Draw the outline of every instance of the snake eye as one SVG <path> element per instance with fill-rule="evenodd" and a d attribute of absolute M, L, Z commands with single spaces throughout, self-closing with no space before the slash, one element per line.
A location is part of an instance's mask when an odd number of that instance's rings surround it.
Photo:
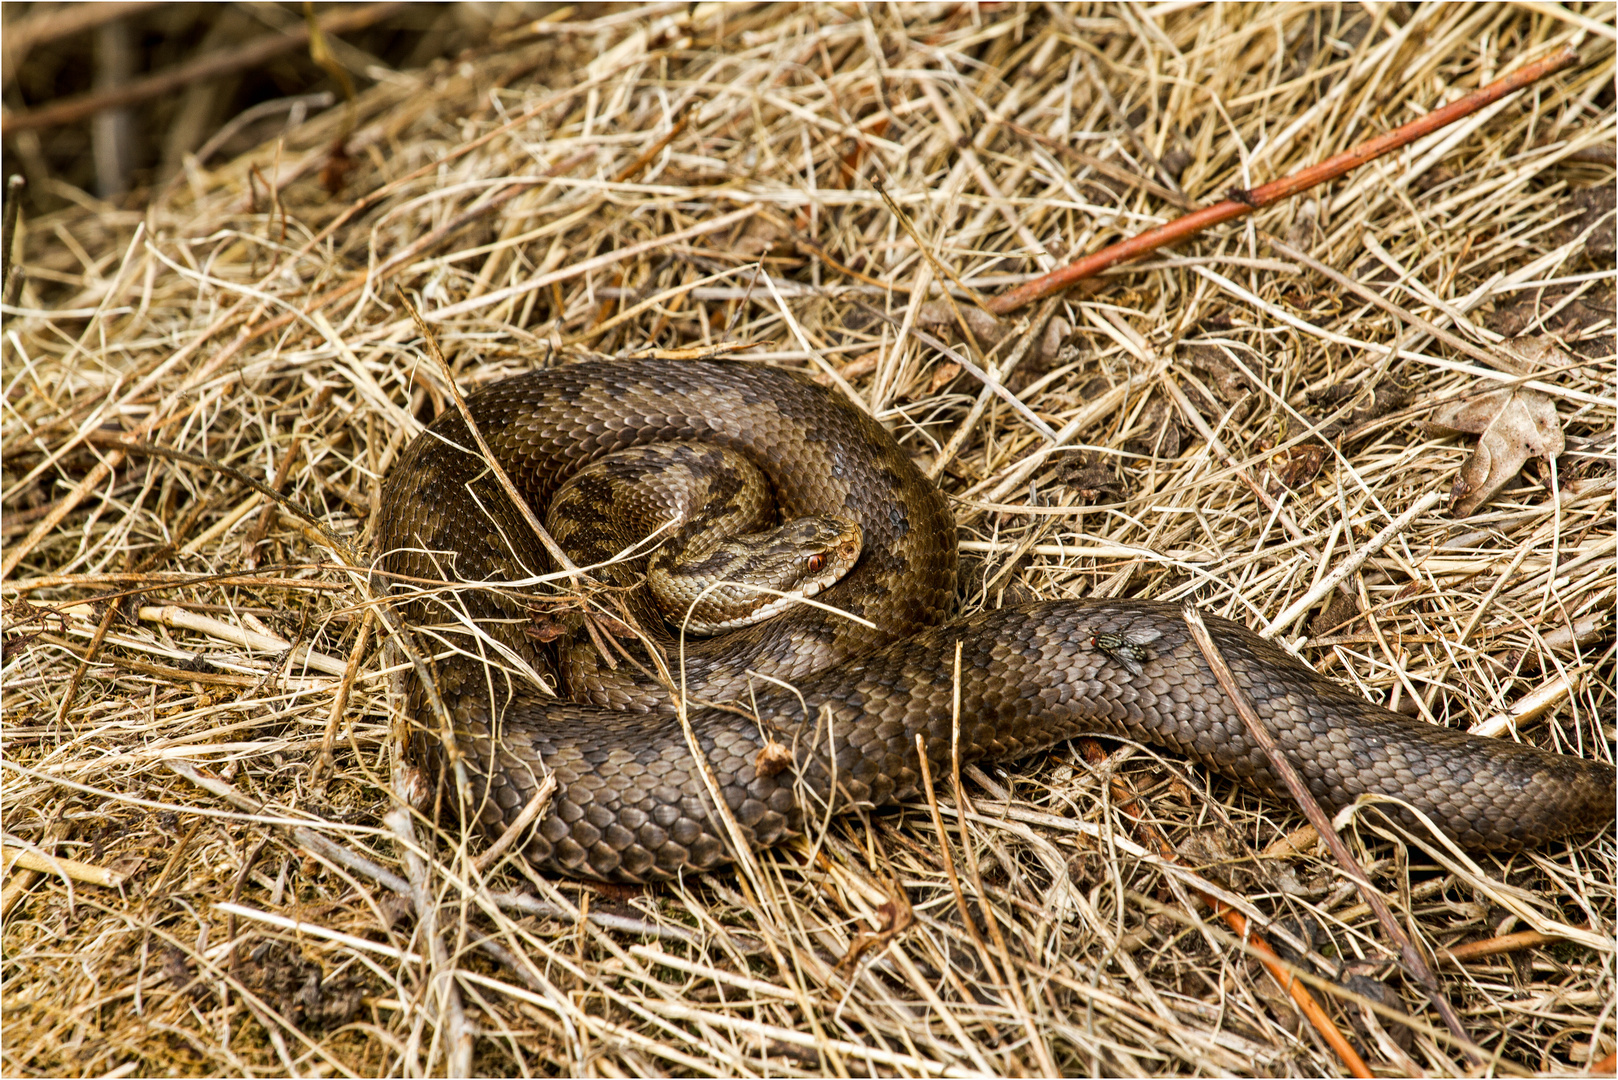
<path fill-rule="evenodd" d="M 826 562 L 826 558 L 824 554 L 818 553 L 808 557 L 806 563 L 808 571 L 812 573 L 817 573 L 822 570 Z"/>

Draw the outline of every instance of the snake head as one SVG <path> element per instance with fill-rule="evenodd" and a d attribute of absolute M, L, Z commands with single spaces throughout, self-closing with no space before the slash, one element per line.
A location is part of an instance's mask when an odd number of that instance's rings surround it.
<path fill-rule="evenodd" d="M 794 585 L 801 596 L 813 596 L 843 577 L 856 563 L 862 550 L 863 533 L 859 524 L 839 517 L 813 516 L 793 520 L 777 529 L 770 544 L 772 549 L 798 561 L 799 567 Z"/>
<path fill-rule="evenodd" d="M 835 516 L 806 516 L 789 521 L 774 529 L 730 538 L 663 566 L 655 560 L 647 573 L 652 591 L 671 622 L 691 634 L 709 635 L 758 623 L 777 615 L 801 599 L 815 596 L 847 574 L 859 559 L 863 546 L 863 531 L 858 523 Z"/>

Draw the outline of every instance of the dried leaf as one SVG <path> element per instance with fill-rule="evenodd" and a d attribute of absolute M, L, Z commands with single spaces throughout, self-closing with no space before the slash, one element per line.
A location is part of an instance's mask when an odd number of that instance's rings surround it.
<path fill-rule="evenodd" d="M 843 365 L 838 372 L 845 381 L 851 382 L 874 372 L 884 355 L 884 349 L 878 348 L 864 353 Z M 833 377 L 828 373 L 823 371 L 812 376 L 819 385 L 828 386 L 833 385 Z"/>
<path fill-rule="evenodd" d="M 789 258 L 799 254 L 792 224 L 773 213 L 765 212 L 750 218 L 744 227 L 741 235 L 731 245 L 732 251 L 746 259 L 775 258 Z"/>
<path fill-rule="evenodd" d="M 1537 456 L 1552 460 L 1563 452 L 1565 442 L 1553 402 L 1545 394 L 1522 388 L 1499 391 L 1443 407 L 1432 416 L 1431 427 L 1442 430 L 1480 434 L 1476 451 L 1463 463 L 1452 489 L 1452 512 L 1457 517 L 1468 517 L 1512 480 L 1530 457 Z"/>
<path fill-rule="evenodd" d="M 956 304 L 980 348 L 988 352 L 1017 327 L 1015 320 L 1004 320 L 964 302 Z M 922 304 L 917 313 L 917 323 L 937 333 L 941 331 L 946 334 L 953 329 L 958 333 L 958 324 L 954 308 L 940 300 Z M 1070 330 L 1068 323 L 1060 317 L 1053 317 L 1048 324 L 1034 357 L 1049 360 L 1056 358 Z"/>
<path fill-rule="evenodd" d="M 1554 336 L 1547 333 L 1517 337 L 1501 342 L 1498 351 L 1516 362 L 1515 372 L 1519 374 L 1530 374 L 1574 363 L 1575 359 Z"/>
<path fill-rule="evenodd" d="M 1177 353 L 1177 361 L 1199 377 L 1184 386 L 1187 395 L 1207 415 L 1219 415 L 1228 411 L 1232 422 L 1241 423 L 1251 414 L 1255 398 L 1245 377 L 1221 348 L 1195 344 L 1183 346 Z"/>
<path fill-rule="evenodd" d="M 1121 502 L 1127 497 L 1127 487 L 1120 480 L 1111 463 L 1082 451 L 1064 459 L 1056 481 L 1075 491 L 1089 504 L 1100 501 Z"/>
<path fill-rule="evenodd" d="M 883 948 L 911 927 L 915 921 L 914 911 L 903 888 L 893 882 L 890 897 L 876 907 L 877 926 L 875 930 L 860 932 L 855 936 L 843 958 L 837 963 L 838 970 L 846 975 L 854 971 L 863 957 Z"/>
<path fill-rule="evenodd" d="M 1359 618 L 1360 612 L 1358 603 L 1355 599 L 1340 592 L 1333 592 L 1325 607 L 1312 621 L 1310 627 L 1312 636 L 1318 638 L 1331 634 L 1349 632 L 1350 625 Z"/>
<path fill-rule="evenodd" d="M 940 365 L 934 369 L 929 381 L 928 396 L 935 395 L 952 381 L 959 376 L 961 369 L 960 365 L 952 362 L 947 362 Z"/>
<path fill-rule="evenodd" d="M 955 310 L 959 310 L 961 318 L 965 320 L 978 344 L 983 350 L 989 350 L 1013 329 L 1013 324 L 964 302 L 958 302 L 955 307 L 943 302 L 930 302 L 922 305 L 917 313 L 917 323 L 935 331 L 940 328 L 958 328 Z"/>
<path fill-rule="evenodd" d="M 1324 461 L 1325 448 L 1317 444 L 1302 444 L 1271 454 L 1267 467 L 1266 489 L 1272 497 L 1279 497 L 1284 490 L 1301 491 L 1319 475 Z"/>
<path fill-rule="evenodd" d="M 1409 404 L 1414 396 L 1414 385 L 1402 383 L 1390 375 L 1375 382 L 1368 390 L 1357 384 L 1335 384 L 1308 395 L 1310 402 L 1328 411 L 1336 409 L 1352 398 L 1361 397 L 1358 408 L 1322 427 L 1320 433 L 1321 439 L 1329 443 L 1339 439 L 1363 425 Z"/>
<path fill-rule="evenodd" d="M 793 763 L 793 756 L 789 746 L 771 739 L 759 750 L 755 758 L 755 771 L 758 776 L 766 778 L 778 775 Z"/>
<path fill-rule="evenodd" d="M 1176 460 L 1180 455 L 1183 447 L 1188 444 L 1187 428 L 1183 426 L 1177 412 L 1168 408 L 1161 398 L 1153 397 L 1148 402 L 1136 427 L 1144 436 L 1130 440 L 1126 447 L 1130 452 L 1167 461 Z M 1098 396 L 1093 388 L 1085 387 L 1085 395 Z"/>

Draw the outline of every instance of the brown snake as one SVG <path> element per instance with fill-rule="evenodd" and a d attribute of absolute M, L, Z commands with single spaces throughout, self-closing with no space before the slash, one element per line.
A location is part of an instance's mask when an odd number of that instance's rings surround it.
<path fill-rule="evenodd" d="M 739 362 L 587 362 L 518 376 L 470 395 L 467 405 L 481 433 L 522 496 L 536 508 L 580 465 L 632 445 L 672 439 L 720 444 L 745 454 L 769 475 L 783 514 L 838 514 L 862 525 L 865 549 L 854 569 L 819 598 L 872 624 L 801 606 L 767 623 L 683 645 L 684 686 L 691 702 L 741 703 L 751 711 L 692 704 L 689 725 L 746 844 L 770 846 L 843 807 L 887 804 L 918 792 L 917 733 L 937 774 L 950 762 L 956 671 L 959 675 L 960 760 L 1016 759 L 1085 732 L 1123 736 L 1179 751 L 1266 794 L 1283 789 L 1212 676 L 1174 605 L 1140 601 L 1058 601 L 997 610 L 941 626 L 955 589 L 955 525 L 946 501 L 879 424 L 836 395 L 788 372 Z M 464 760 L 475 804 L 465 811 L 498 835 L 552 773 L 560 786 L 525 848 L 538 867 L 584 878 L 642 881 L 716 868 L 734 857 L 728 835 L 666 694 L 630 663 L 600 670 L 578 705 L 543 694 L 523 668 L 551 670 L 517 592 L 488 586 L 542 575 L 553 565 L 533 530 L 491 477 L 460 414 L 447 411 L 407 447 L 383 486 L 378 527 L 381 570 L 404 579 L 469 583 L 410 601 L 407 610 L 437 648 L 434 682 L 453 721 L 455 752 L 447 752 L 423 685 L 411 691 L 414 759 L 441 766 L 452 756 Z M 1238 624 L 1209 617 L 1211 634 L 1270 730 L 1329 813 L 1370 792 L 1408 802 L 1466 847 L 1512 849 L 1613 823 L 1615 774 L 1613 766 L 1430 725 L 1390 713 L 1320 675 Z M 664 651 L 677 686 L 681 677 L 681 643 L 668 639 Z M 1402 806 L 1383 809 L 1410 828 L 1418 821 Z"/>

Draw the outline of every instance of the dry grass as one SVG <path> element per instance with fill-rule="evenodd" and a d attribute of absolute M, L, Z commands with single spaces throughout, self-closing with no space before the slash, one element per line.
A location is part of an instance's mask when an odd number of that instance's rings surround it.
<path fill-rule="evenodd" d="M 1378 698 L 1458 726 L 1546 696 L 1522 739 L 1609 760 L 1614 736 L 1613 215 L 1614 63 L 1611 5 L 1355 6 L 762 8 L 676 5 L 544 29 L 468 60 L 381 84 L 360 99 L 342 194 L 321 187 L 340 107 L 214 172 L 193 170 L 138 214 L 94 204 L 23 225 L 27 279 L 4 332 L 5 850 L 51 853 L 112 872 L 115 886 L 11 867 L 4 885 L 4 1070 L 9 1074 L 574 1074 L 1343 1073 L 1271 981 L 1187 890 L 1210 882 L 1260 923 L 1313 918 L 1321 930 L 1303 970 L 1379 1072 L 1459 1073 L 1467 1059 L 1406 981 L 1366 909 L 1319 852 L 1270 850 L 1300 819 L 1182 763 L 1126 747 L 1092 771 L 1076 747 L 968 779 L 965 826 L 941 777 L 942 838 L 925 806 L 832 824 L 822 844 L 762 854 L 757 872 L 624 892 L 528 878 L 509 860 L 481 873 L 463 837 L 391 816 L 390 685 L 365 579 L 350 569 L 388 463 L 446 397 L 393 290 L 402 285 L 433 321 L 463 387 L 530 368 L 553 347 L 565 357 L 740 339 L 768 362 L 838 372 L 959 500 L 967 609 L 1023 595 L 1186 597 L 1259 627 L 1426 492 L 1447 492 L 1474 440 L 1424 429 L 1433 401 L 1494 388 L 1503 375 L 1270 248 L 1272 234 L 1478 347 L 1555 334 L 1562 350 L 1532 362 L 1570 446 L 1465 521 L 1427 511 L 1348 579 L 1354 598 L 1291 628 L 1306 658 Z M 1355 829 L 1350 842 L 1429 951 L 1529 928 L 1570 938 L 1438 970 L 1491 1071 L 1573 1073 L 1614 1051 L 1614 837 L 1463 866 Z M 1173 188 L 1202 201 L 1319 160 L 1573 40 L 1583 65 L 1334 185 L 1069 294 L 1054 310 L 1065 340 L 1002 376 L 1069 452 L 994 395 L 946 454 L 982 389 L 915 334 L 933 272 L 870 182 L 880 177 L 939 262 L 987 294 L 1177 213 Z M 109 428 L 233 464 L 310 508 L 353 549 L 326 544 L 220 472 L 110 450 Z M 1371 388 L 1405 386 L 1404 411 L 1367 421 Z M 1343 987 L 1410 1015 L 1371 1027 Z M 1310 432 L 1344 417 L 1358 430 L 1329 449 Z M 966 897 L 959 905 L 939 853 L 948 844 Z"/>

